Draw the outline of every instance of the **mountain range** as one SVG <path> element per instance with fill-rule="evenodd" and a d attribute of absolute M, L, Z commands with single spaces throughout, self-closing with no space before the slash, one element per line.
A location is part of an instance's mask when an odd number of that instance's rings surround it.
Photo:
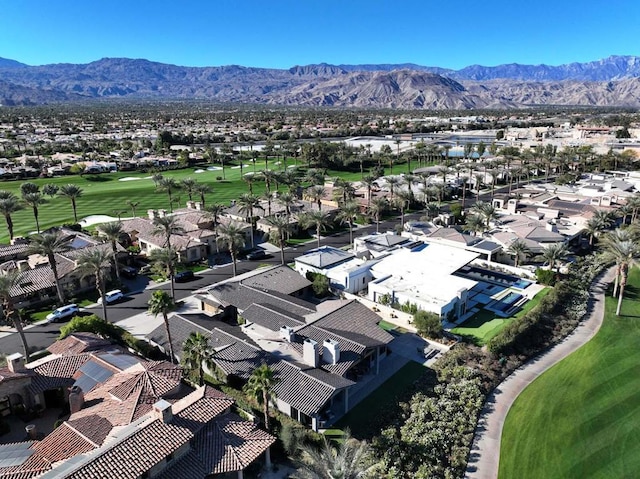
<path fill-rule="evenodd" d="M 214 101 L 281 105 L 431 109 L 516 108 L 551 105 L 640 107 L 640 56 L 612 56 L 605 59 L 586 63 L 572 63 L 558 66 L 509 64 L 490 67 L 474 65 L 457 70 L 411 64 L 315 65 L 295 66 L 289 69 L 254 68 L 233 65 L 216 67 L 186 67 L 153 62 L 142 59 L 106 58 L 86 64 L 57 64 L 30 66 L 14 60 L 0 58 L 0 105 L 26 105 L 89 100 L 103 98 L 158 99 L 198 99 Z"/>

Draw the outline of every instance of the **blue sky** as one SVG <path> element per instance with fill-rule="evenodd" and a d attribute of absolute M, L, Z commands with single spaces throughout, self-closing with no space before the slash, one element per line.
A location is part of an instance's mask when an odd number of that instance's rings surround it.
<path fill-rule="evenodd" d="M 145 58 L 153 61 L 192 66 L 238 65 L 281 68 L 323 62 L 335 64 L 380 63 L 413 63 L 457 69 L 471 64 L 492 65 L 507 63 L 538 64 L 557 64 L 596 60 L 612 55 L 640 55 L 640 42 L 636 39 L 640 16 L 640 3 L 636 0 L 529 1 L 515 0 L 323 0 L 173 0 L 0 0 L 0 56 L 33 65 L 52 63 L 85 63 L 105 57 Z"/>

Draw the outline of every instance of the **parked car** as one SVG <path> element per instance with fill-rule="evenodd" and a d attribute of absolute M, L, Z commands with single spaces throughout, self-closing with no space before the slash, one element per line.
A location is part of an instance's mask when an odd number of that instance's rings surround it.
<path fill-rule="evenodd" d="M 105 300 L 107 304 L 109 304 L 117 301 L 123 298 L 124 296 L 123 292 L 120 290 L 114 290 L 107 292 L 105 295 Z M 100 297 L 97 302 L 98 304 L 102 304 L 102 298 Z"/>
<path fill-rule="evenodd" d="M 147 275 L 151 274 L 152 270 L 152 266 L 147 264 L 147 265 L 142 266 L 138 271 L 138 274 L 143 275 Z"/>
<path fill-rule="evenodd" d="M 79 311 L 79 307 L 75 304 L 70 304 L 55 309 L 49 314 L 45 318 L 47 322 L 57 322 L 66 320 L 71 318 L 76 315 Z"/>
<path fill-rule="evenodd" d="M 136 277 L 139 271 L 135 268 L 130 266 L 123 266 L 120 268 L 120 272 L 123 277 L 131 279 Z"/>
<path fill-rule="evenodd" d="M 263 250 L 260 249 L 249 252 L 245 257 L 249 260 L 257 260 L 262 259 L 267 257 L 266 252 Z"/>
<path fill-rule="evenodd" d="M 185 282 L 193 280 L 195 277 L 193 271 L 187 270 L 185 271 L 177 272 L 174 277 L 175 282 Z"/>

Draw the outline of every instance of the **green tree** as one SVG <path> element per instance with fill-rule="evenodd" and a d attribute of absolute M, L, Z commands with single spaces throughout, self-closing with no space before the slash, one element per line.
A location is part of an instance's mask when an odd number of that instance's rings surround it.
<path fill-rule="evenodd" d="M 220 224 L 220 218 L 226 208 L 223 204 L 214 204 L 204 208 L 203 215 L 206 220 L 210 221 L 216 238 L 217 240 L 218 234 L 218 228 Z M 219 245 L 216 241 L 216 249 L 219 254 Z"/>
<path fill-rule="evenodd" d="M 420 335 L 431 338 L 438 338 L 442 336 L 443 329 L 442 322 L 439 316 L 435 313 L 422 310 L 418 310 L 413 316 L 413 322 Z"/>
<path fill-rule="evenodd" d="M 159 290 L 154 291 L 148 303 L 149 307 L 148 312 L 156 318 L 160 313 L 162 316 L 165 329 L 171 362 L 175 362 L 175 358 L 170 328 L 169 324 L 168 313 L 175 309 L 175 304 L 173 299 L 166 291 Z"/>
<path fill-rule="evenodd" d="M 269 410 L 270 402 L 275 396 L 274 388 L 279 380 L 274 370 L 270 368 L 267 364 L 263 363 L 254 370 L 248 380 L 244 387 L 244 391 L 249 395 L 254 396 L 263 407 L 265 429 L 270 432 L 270 417 Z"/>
<path fill-rule="evenodd" d="M 50 184 L 45 184 L 42 189 L 43 196 L 44 195 L 46 195 L 51 197 L 51 198 L 55 197 L 58 193 L 60 188 L 59 187 L 59 186 L 55 184 L 49 183 Z"/>
<path fill-rule="evenodd" d="M 284 265 L 285 263 L 284 249 L 286 241 L 286 237 L 290 227 L 289 222 L 286 217 L 276 215 L 267 217 L 265 221 L 272 228 L 270 232 L 271 240 L 279 245 L 281 256 L 281 264 Z"/>
<path fill-rule="evenodd" d="M 567 257 L 569 253 L 567 246 L 563 243 L 553 243 L 546 247 L 542 253 L 542 257 L 549 265 L 550 270 L 553 270 L 557 263 L 561 261 Z"/>
<path fill-rule="evenodd" d="M 77 271 L 84 277 L 93 276 L 95 279 L 96 288 L 100 296 L 103 314 L 103 319 L 107 322 L 107 303 L 105 299 L 106 282 L 105 271 L 110 265 L 111 255 L 106 249 L 100 248 L 91 248 L 83 251 L 79 254 L 76 260 L 77 266 Z"/>
<path fill-rule="evenodd" d="M 310 211 L 303 214 L 299 216 L 299 221 L 304 228 L 315 227 L 317 240 L 317 247 L 320 248 L 321 232 L 325 231 L 328 226 L 329 226 L 330 222 L 328 215 L 324 212 L 319 210 L 318 211 Z"/>
<path fill-rule="evenodd" d="M 238 211 L 245 216 L 246 221 L 250 224 L 251 234 L 251 248 L 255 247 L 254 240 L 254 209 L 262 209 L 259 198 L 249 193 L 244 193 L 238 198 L 237 203 Z"/>
<path fill-rule="evenodd" d="M 223 225 L 220 229 L 220 234 L 217 241 L 225 245 L 231 255 L 233 267 L 233 276 L 237 276 L 237 256 L 241 248 L 245 247 L 245 238 L 241 227 L 235 223 L 233 221 L 227 225 Z"/>
<path fill-rule="evenodd" d="M 122 222 L 118 221 L 114 221 L 101 224 L 97 226 L 98 232 L 106 238 L 110 242 L 112 250 L 113 259 L 113 263 L 115 267 L 116 276 L 119 282 L 120 280 L 120 273 L 117 258 L 117 245 L 124 233 L 125 235 Z"/>
<path fill-rule="evenodd" d="M 190 202 L 191 201 L 193 200 L 193 196 L 197 191 L 197 187 L 199 183 L 194 179 L 190 177 L 189 177 L 182 180 L 181 183 L 182 188 L 186 191 Z"/>
<path fill-rule="evenodd" d="M 151 251 L 149 256 L 152 263 L 162 270 L 170 280 L 171 298 L 175 299 L 175 274 L 179 259 L 175 248 L 171 247 L 165 248 L 158 248 Z"/>
<path fill-rule="evenodd" d="M 176 216 L 170 215 L 171 216 L 156 217 L 153 221 L 154 230 L 153 230 L 154 234 L 158 234 L 164 236 L 165 241 L 164 246 L 171 249 L 171 235 L 177 235 L 184 234 L 185 230 L 181 225 L 178 218 Z"/>
<path fill-rule="evenodd" d="M 10 272 L 5 274 L 0 275 L 0 299 L 5 319 L 6 319 L 12 322 L 18 333 L 23 347 L 25 362 L 29 362 L 29 349 L 19 312 L 15 309 L 13 294 L 13 290 L 19 281 L 19 272 Z"/>
<path fill-rule="evenodd" d="M 201 206 L 204 209 L 206 206 L 206 195 L 212 193 L 213 189 L 210 185 L 203 183 L 197 183 L 194 191 L 200 196 L 200 200 Z"/>
<path fill-rule="evenodd" d="M 56 287 L 59 304 L 62 305 L 66 302 L 60 281 L 57 265 L 56 255 L 69 250 L 70 246 L 68 240 L 58 231 L 54 232 L 34 235 L 30 236 L 30 242 L 28 250 L 30 254 L 39 254 L 47 257 L 49 265 L 52 271 Z"/>
<path fill-rule="evenodd" d="M 36 229 L 37 233 L 40 233 L 39 218 L 39 207 L 44 201 L 40 192 L 36 192 L 34 193 L 28 193 L 23 195 L 22 198 L 26 205 L 32 208 L 33 213 L 36 225 Z"/>
<path fill-rule="evenodd" d="M 495 207 L 491 204 L 483 201 L 479 201 L 474 204 L 471 208 L 471 212 L 476 215 L 483 219 L 485 226 L 485 231 L 490 229 L 490 223 L 496 220 L 499 216 Z"/>
<path fill-rule="evenodd" d="M 83 192 L 81 188 L 76 185 L 68 184 L 64 185 L 60 188 L 59 195 L 61 196 L 68 197 L 71 202 L 74 218 L 75 223 L 78 223 L 77 212 L 77 199 L 81 197 Z"/>
<path fill-rule="evenodd" d="M 176 179 L 161 177 L 158 182 L 158 189 L 167 193 L 169 201 L 169 206 L 170 212 L 173 212 L 173 194 L 180 188 L 180 184 L 175 180 Z"/>
<path fill-rule="evenodd" d="M 318 211 L 321 211 L 322 207 L 322 201 L 326 196 L 327 192 L 325 187 L 321 185 L 314 185 L 307 189 L 307 194 L 312 200 L 312 201 L 316 203 L 318 207 Z"/>
<path fill-rule="evenodd" d="M 214 362 L 212 356 L 213 351 L 209 343 L 209 338 L 198 332 L 191 332 L 183 344 L 183 349 L 182 362 L 184 366 L 188 371 L 197 373 L 198 381 L 198 385 L 202 386 L 204 383 L 204 368 L 211 370 L 214 366 Z"/>
<path fill-rule="evenodd" d="M 388 208 L 388 203 L 386 199 L 387 198 L 379 197 L 373 200 L 369 209 L 369 211 L 376 223 L 376 234 L 380 233 L 379 232 L 379 225 L 381 217 Z"/>
<path fill-rule="evenodd" d="M 351 201 L 342 205 L 338 213 L 337 218 L 340 221 L 348 224 L 349 230 L 350 245 L 353 249 L 353 225 L 355 220 L 356 220 L 360 210 L 359 205 L 355 202 Z"/>
<path fill-rule="evenodd" d="M 11 194 L 10 196 L 0 199 L 0 212 L 5 218 L 10 238 L 12 241 L 14 237 L 14 226 L 12 218 L 12 214 L 24 208 L 23 207 L 19 200 L 15 195 Z"/>
<path fill-rule="evenodd" d="M 140 202 L 138 201 L 135 202 L 131 200 L 127 200 L 127 204 L 132 210 L 132 217 L 136 218 L 136 209 Z"/>
<path fill-rule="evenodd" d="M 517 239 L 508 247 L 507 251 L 509 254 L 514 256 L 514 262 L 515 268 L 519 266 L 520 261 L 525 260 L 532 254 L 531 250 L 523 240 Z"/>

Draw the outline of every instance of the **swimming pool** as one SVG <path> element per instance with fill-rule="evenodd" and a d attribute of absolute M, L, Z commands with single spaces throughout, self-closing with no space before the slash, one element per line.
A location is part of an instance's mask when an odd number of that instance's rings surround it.
<path fill-rule="evenodd" d="M 499 304 L 496 305 L 495 308 L 498 311 L 503 312 L 509 309 L 523 297 L 523 295 L 511 291 L 508 295 L 499 300 Z"/>
<path fill-rule="evenodd" d="M 513 283 L 512 286 L 512 287 L 523 290 L 532 284 L 532 282 L 527 280 L 521 279 L 519 279 L 519 280 Z"/>

